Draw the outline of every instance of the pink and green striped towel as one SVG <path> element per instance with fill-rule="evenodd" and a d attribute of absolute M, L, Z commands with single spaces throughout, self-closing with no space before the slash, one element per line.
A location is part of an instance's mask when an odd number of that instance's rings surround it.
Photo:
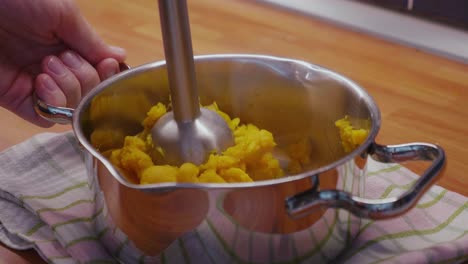
<path fill-rule="evenodd" d="M 34 249 L 49 263 L 115 263 L 113 256 L 118 256 L 124 264 L 136 258 L 127 252 L 133 252 L 132 245 L 118 229 L 111 227 L 95 232 L 94 226 L 99 214 L 106 214 L 105 209 L 94 213 L 95 197 L 89 188 L 81 151 L 72 132 L 60 134 L 41 134 L 0 153 L 0 241 L 14 249 Z M 329 210 L 317 225 L 324 226 L 292 235 L 283 248 L 295 256 L 295 263 L 461 263 L 468 260 L 468 198 L 434 185 L 423 197 L 415 208 L 403 216 L 389 220 L 375 221 L 364 220 L 359 226 L 360 231 L 346 250 L 338 252 L 324 250 L 327 243 L 342 243 L 332 221 L 327 221 L 329 215 L 334 214 L 334 210 Z M 197 229 L 181 237 L 160 255 L 152 258 L 140 256 L 139 263 L 276 263 L 281 262 L 269 245 L 285 242 L 243 230 L 227 218 L 218 217 L 217 206 L 213 205 L 207 218 Z M 392 196 L 407 188 L 418 176 L 399 165 L 370 162 L 365 194 L 375 198 Z M 104 241 L 107 245 L 107 249 L 102 245 Z M 308 244 L 316 244 L 311 249 Z"/>

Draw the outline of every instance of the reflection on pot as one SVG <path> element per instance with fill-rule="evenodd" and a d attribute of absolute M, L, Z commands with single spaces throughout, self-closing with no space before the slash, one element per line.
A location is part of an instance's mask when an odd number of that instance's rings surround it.
<path fill-rule="evenodd" d="M 133 226 L 136 222 L 129 224 L 129 220 L 115 219 L 122 216 L 122 211 L 127 211 L 128 206 L 110 209 L 111 205 L 119 202 L 104 203 L 105 195 L 101 192 L 98 196 L 98 204 L 106 209 L 96 218 L 96 227 L 101 235 L 101 241 L 115 257 L 125 263 L 160 263 L 164 258 L 166 263 L 177 263 L 185 258 L 184 254 L 198 263 L 225 263 L 233 261 L 237 263 L 251 262 L 256 263 L 274 263 L 294 260 L 308 263 L 325 262 L 324 257 L 332 259 L 338 255 L 342 249 L 352 241 L 360 226 L 360 219 L 342 210 L 318 208 L 317 212 L 300 219 L 291 219 L 281 204 L 288 193 L 287 187 L 283 189 L 286 196 L 281 197 L 269 187 L 250 192 L 218 190 L 205 192 L 206 201 L 209 205 L 203 218 L 195 216 L 192 223 L 184 227 L 169 225 L 166 230 L 158 230 L 153 226 Z M 363 195 L 362 182 L 366 172 L 351 162 L 332 170 L 323 183 L 329 188 L 339 187 Z M 161 210 L 159 216 L 163 219 L 175 217 L 174 210 Z M 142 211 L 130 210 L 134 217 L 149 217 Z M 291 186 L 289 193 L 296 193 L 300 188 L 305 189 L 306 186 L 298 186 L 296 190 Z M 177 227 L 186 228 L 184 232 L 178 233 Z M 194 200 L 199 194 L 194 192 L 190 198 Z M 236 203 L 247 203 L 247 206 L 235 206 Z M 232 211 L 236 208 L 248 208 L 241 211 Z M 125 193 L 122 189 L 114 191 Z M 183 216 L 190 216 L 189 211 Z M 322 180 L 319 187 L 322 188 Z M 196 226 L 190 227 L 197 222 Z"/>

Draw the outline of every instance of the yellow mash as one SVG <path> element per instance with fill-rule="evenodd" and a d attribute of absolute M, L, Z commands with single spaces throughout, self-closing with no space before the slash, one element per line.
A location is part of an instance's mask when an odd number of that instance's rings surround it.
<path fill-rule="evenodd" d="M 344 148 L 345 152 L 350 152 L 364 142 L 368 135 L 368 130 L 362 129 L 357 129 L 353 128 L 348 116 L 343 117 L 345 118 L 335 121 L 335 125 L 339 130 L 341 140 L 343 148 Z"/>
<path fill-rule="evenodd" d="M 211 154 L 206 162 L 199 166 L 189 163 L 182 164 L 181 167 L 165 165 L 162 151 L 153 147 L 150 130 L 160 117 L 167 113 L 167 107 L 163 103 L 159 103 L 150 109 L 142 123 L 144 130 L 135 136 L 125 136 L 108 130 L 96 131 L 91 136 L 91 142 L 99 142 L 99 145 L 112 145 L 106 142 L 124 137 L 124 143 L 122 148 L 111 151 L 109 157 L 111 162 L 125 173 L 130 179 L 142 184 L 169 182 L 198 183 L 223 183 L 248 182 L 280 178 L 285 174 L 280 165 L 278 159 L 274 157 L 273 150 L 276 144 L 272 134 L 268 131 L 251 124 L 241 124 L 239 118 L 232 118 L 224 112 L 220 111 L 216 103 L 206 107 L 217 112 L 227 123 L 233 132 L 235 145 L 225 150 L 221 155 Z M 310 140 L 304 139 L 288 147 L 287 154 L 289 156 L 288 173 L 296 173 L 301 171 L 310 161 L 312 151 Z M 363 142 L 367 136 L 367 130 L 353 128 L 347 117 L 337 121 L 336 125 L 339 129 L 344 149 L 348 152 Z"/>
<path fill-rule="evenodd" d="M 166 106 L 160 103 L 150 109 L 147 116 L 143 122 L 144 131 L 135 136 L 126 136 L 124 140 L 124 147 L 111 152 L 110 159 L 112 163 L 134 178 L 138 179 L 140 184 L 168 182 L 203 183 L 219 183 L 250 182 L 260 180 L 274 179 L 284 175 L 277 159 L 273 156 L 272 151 L 276 144 L 270 132 L 259 128 L 251 124 L 241 124 L 238 118 L 231 119 L 227 114 L 219 110 L 216 102 L 206 108 L 216 111 L 227 123 L 233 132 L 235 145 L 225 150 L 221 155 L 211 154 L 206 162 L 198 166 L 187 162 L 179 167 L 157 164 L 162 161 L 163 152 L 153 148 L 150 130 L 158 119 L 167 112 Z"/>

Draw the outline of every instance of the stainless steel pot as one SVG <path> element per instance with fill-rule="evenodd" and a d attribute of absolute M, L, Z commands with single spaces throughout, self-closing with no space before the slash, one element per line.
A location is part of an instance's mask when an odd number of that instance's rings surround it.
<path fill-rule="evenodd" d="M 121 174 L 109 161 L 103 153 L 109 148 L 118 147 L 124 142 L 117 141 L 98 150 L 90 143 L 90 135 L 97 129 L 107 129 L 131 136 L 142 130 L 141 122 L 152 104 L 168 101 L 167 74 L 164 61 L 147 64 L 128 70 L 101 83 L 84 98 L 76 109 L 58 108 L 39 102 L 36 110 L 51 121 L 71 121 L 77 140 L 83 145 L 91 188 L 96 192 L 96 230 L 112 254 L 125 263 L 137 262 L 159 254 L 176 240 L 189 234 L 196 228 L 207 224 L 216 229 L 216 223 L 222 219 L 251 234 L 270 238 L 270 249 L 286 261 L 310 258 L 312 253 L 293 253 L 272 242 L 275 238 L 285 242 L 300 235 L 306 230 L 316 230 L 324 218 L 333 223 L 335 237 L 341 237 L 339 244 L 330 249 L 320 240 L 304 242 L 307 249 L 319 245 L 321 250 L 333 250 L 339 252 L 356 235 L 361 218 L 384 219 L 403 214 L 415 204 L 428 187 L 432 185 L 443 168 L 445 160 L 444 151 L 439 146 L 422 143 L 388 146 L 374 143 L 381 121 L 378 107 L 368 93 L 351 80 L 329 70 L 303 61 L 256 55 L 210 55 L 196 57 L 196 73 L 202 104 L 217 102 L 220 108 L 232 116 L 239 117 L 245 123 L 252 123 L 273 133 L 280 149 L 303 139 L 310 140 L 313 150 L 311 157 L 312 163 L 300 173 L 279 179 L 248 183 L 226 184 L 192 184 L 172 183 L 139 185 Z M 380 162 L 402 162 L 412 160 L 425 160 L 431 162 L 427 169 L 408 191 L 397 197 L 377 200 L 367 199 L 365 191 L 366 166 L 370 158 Z M 349 154 L 344 152 L 334 122 L 347 114 L 355 127 L 368 129 L 370 133 L 365 142 Z M 239 262 L 248 261 L 224 240 L 223 249 L 229 257 Z M 215 235 L 219 241 L 223 241 L 223 228 L 219 228 Z"/>

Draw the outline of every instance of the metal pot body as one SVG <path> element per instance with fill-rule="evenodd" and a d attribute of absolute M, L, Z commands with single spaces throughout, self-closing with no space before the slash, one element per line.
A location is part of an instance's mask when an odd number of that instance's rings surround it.
<path fill-rule="evenodd" d="M 106 158 L 105 151 L 122 146 L 123 139 L 112 140 L 98 150 L 90 143 L 93 132 L 102 129 L 116 131 L 120 135 L 134 135 L 142 130 L 141 122 L 152 105 L 158 102 L 168 103 L 167 73 L 164 62 L 156 62 L 128 70 L 103 82 L 85 97 L 76 110 L 56 108 L 39 103 L 37 111 L 54 119 L 72 118 L 75 135 L 86 150 L 86 162 L 91 185 L 96 195 L 96 231 L 111 253 L 124 263 L 153 262 L 175 250 L 187 256 L 195 254 L 200 263 L 205 263 L 199 252 L 206 252 L 207 261 L 222 263 L 229 261 L 240 262 L 270 263 L 288 261 L 322 261 L 337 255 L 358 232 L 361 217 L 377 219 L 396 216 L 409 210 L 432 183 L 442 169 L 445 159 L 443 150 L 435 145 L 420 143 L 392 146 L 379 145 L 374 142 L 380 126 L 380 113 L 374 101 L 367 92 L 350 80 L 327 69 L 301 61 L 259 55 L 209 55 L 195 58 L 196 72 L 201 104 L 217 103 L 222 110 L 246 123 L 254 124 L 273 133 L 281 162 L 282 151 L 292 144 L 305 141 L 312 146 L 310 161 L 299 173 L 274 180 L 234 184 L 188 184 L 172 183 L 140 185 L 120 173 Z M 408 160 L 428 160 L 432 163 L 415 185 L 399 197 L 382 200 L 368 200 L 364 192 L 366 168 L 369 158 L 384 162 L 402 162 Z M 365 142 L 350 153 L 345 153 L 334 122 L 348 115 L 354 127 L 369 129 L 369 135 Z"/>
<path fill-rule="evenodd" d="M 256 263 L 274 263 L 288 261 L 325 261 L 324 254 L 328 258 L 334 258 L 350 243 L 359 230 L 361 219 L 346 210 L 318 207 L 299 217 L 292 216 L 285 205 L 285 201 L 299 193 L 312 192 L 322 189 L 338 189 L 364 197 L 364 188 L 365 168 L 358 166 L 354 160 L 348 162 L 321 174 L 280 184 L 246 188 L 177 189 L 160 192 L 144 192 L 127 187 L 116 180 L 102 163 L 87 153 L 87 157 L 91 185 L 96 195 L 96 207 L 95 230 L 101 241 L 112 254 L 123 263 L 159 263 L 163 254 L 168 263 L 178 263 L 183 254 L 190 256 L 198 256 L 195 263 L 227 263 L 231 261 L 235 263 L 251 262 Z M 359 164 L 365 167 L 365 159 L 359 158 Z"/>

